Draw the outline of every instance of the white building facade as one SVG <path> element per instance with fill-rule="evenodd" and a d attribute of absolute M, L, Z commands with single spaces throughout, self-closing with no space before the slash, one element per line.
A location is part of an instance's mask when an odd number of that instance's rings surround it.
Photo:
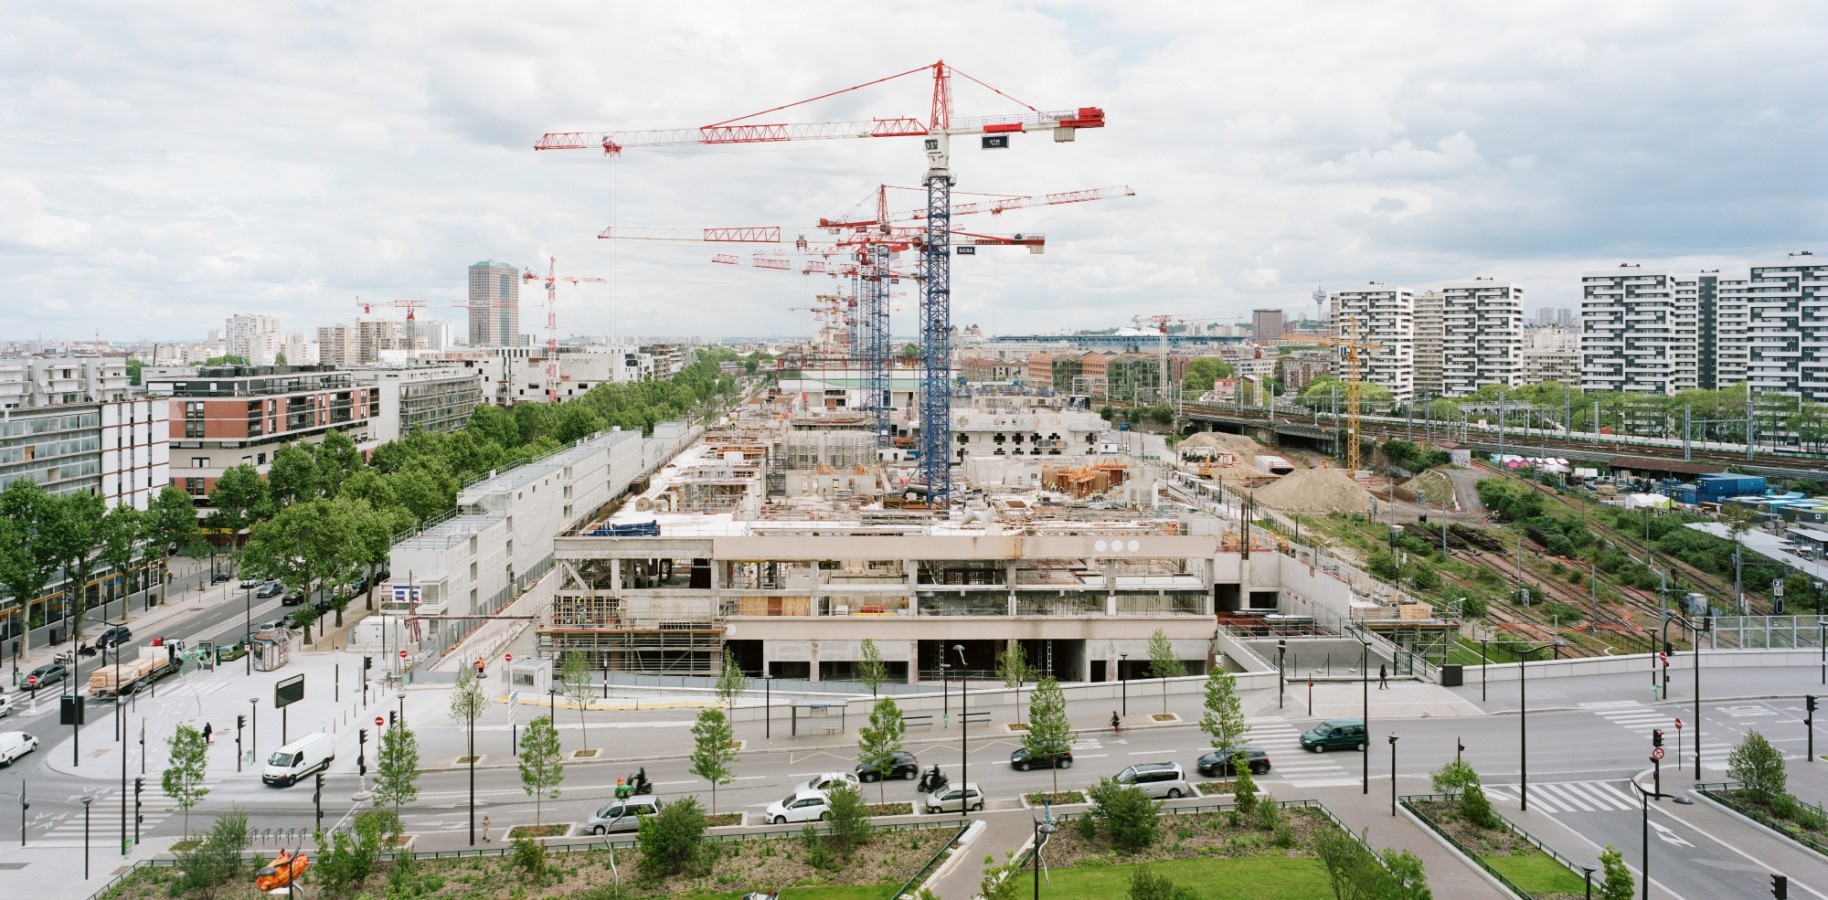
<path fill-rule="evenodd" d="M 1330 295 L 1331 325 L 1334 336 L 1377 344 L 1375 348 L 1360 352 L 1361 380 L 1387 388 L 1397 403 L 1407 403 L 1414 398 L 1413 382 L 1415 343 L 1415 298 L 1409 289 L 1372 282 L 1365 287 L 1334 292 Z M 1356 322 L 1355 333 L 1349 323 Z"/>
<path fill-rule="evenodd" d="M 1697 386 L 1697 298 L 1693 280 L 1684 282 L 1664 270 L 1647 270 L 1635 264 L 1625 264 L 1615 269 L 1583 273 L 1581 389 L 1591 391 L 1616 391 L 1668 395 Z"/>
<path fill-rule="evenodd" d="M 1523 345 L 1523 288 L 1515 283 L 1501 283 L 1489 278 L 1477 278 L 1471 281 L 1443 285 L 1442 340 L 1442 378 L 1444 396 L 1454 397 L 1470 395 L 1485 385 L 1515 386 L 1520 383 Z"/>

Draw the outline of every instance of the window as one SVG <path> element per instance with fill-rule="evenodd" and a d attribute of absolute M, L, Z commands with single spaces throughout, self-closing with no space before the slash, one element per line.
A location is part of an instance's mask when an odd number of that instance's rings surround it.
<path fill-rule="evenodd" d="M 469 577 L 472 582 L 474 582 L 478 575 L 478 565 L 476 562 L 472 561 L 469 568 Z"/>
<path fill-rule="evenodd" d="M 191 467 L 198 469 L 207 468 L 211 465 L 208 457 L 193 457 L 191 460 Z"/>

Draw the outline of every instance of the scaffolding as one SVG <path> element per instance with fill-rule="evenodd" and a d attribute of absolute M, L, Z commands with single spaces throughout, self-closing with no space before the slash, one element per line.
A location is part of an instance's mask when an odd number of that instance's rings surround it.
<path fill-rule="evenodd" d="M 721 671 L 725 626 L 711 622 L 661 622 L 652 627 L 573 627 L 547 624 L 538 630 L 538 652 L 543 657 L 559 660 L 574 652 L 583 653 L 590 669 L 613 672 L 715 675 Z"/>

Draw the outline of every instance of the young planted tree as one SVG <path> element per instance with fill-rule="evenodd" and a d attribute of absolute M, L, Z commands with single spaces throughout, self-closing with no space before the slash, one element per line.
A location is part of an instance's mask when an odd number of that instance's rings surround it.
<path fill-rule="evenodd" d="M 210 829 L 193 848 L 176 852 L 178 877 L 173 884 L 174 896 L 196 897 L 200 900 L 212 900 L 239 874 L 246 873 L 241 857 L 243 850 L 248 846 L 250 833 L 246 813 L 237 809 L 219 816 Z"/>
<path fill-rule="evenodd" d="M 879 802 L 886 802 L 886 780 L 897 752 L 903 749 L 905 726 L 900 708 L 893 698 L 880 698 L 872 708 L 869 722 L 859 729 L 859 761 L 864 770 L 863 781 L 879 781 Z"/>
<path fill-rule="evenodd" d="M 101 522 L 101 559 L 113 570 L 116 589 L 122 600 L 121 619 L 124 623 L 128 617 L 128 597 L 131 591 L 131 584 L 128 575 L 136 559 L 142 538 L 143 514 L 130 504 L 120 504 L 109 510 Z M 103 617 L 107 619 L 107 611 L 104 606 Z"/>
<path fill-rule="evenodd" d="M 715 686 L 715 692 L 720 701 L 724 703 L 733 717 L 734 699 L 748 689 L 749 679 L 737 664 L 731 651 L 726 649 L 723 656 L 721 672 Z"/>
<path fill-rule="evenodd" d="M 1214 748 L 1229 750 L 1237 748 L 1242 744 L 1250 729 L 1245 720 L 1237 690 L 1235 677 L 1221 666 L 1216 666 L 1208 675 L 1205 686 L 1204 709 L 1200 723 L 1201 730 L 1208 734 Z"/>
<path fill-rule="evenodd" d="M 536 800 L 536 826 L 543 822 L 543 799 L 558 799 L 563 778 L 563 764 L 558 733 L 550 717 L 539 717 L 530 723 L 521 740 L 519 768 L 524 791 Z"/>
<path fill-rule="evenodd" d="M 377 757 L 376 776 L 373 792 L 376 804 L 390 804 L 397 815 L 402 804 L 411 802 L 417 798 L 416 783 L 421 774 L 416 735 L 403 721 L 394 724 L 383 732 Z"/>
<path fill-rule="evenodd" d="M 168 741 L 169 757 L 161 781 L 162 789 L 184 813 L 184 836 L 188 839 L 188 812 L 208 795 L 209 791 L 203 784 L 207 768 L 207 743 L 200 730 L 181 723 Z"/>
<path fill-rule="evenodd" d="M 1633 876 L 1623 861 L 1622 854 L 1611 845 L 1607 845 L 1600 856 L 1603 873 L 1603 880 L 1600 895 L 1604 900 L 1633 900 L 1635 884 Z"/>
<path fill-rule="evenodd" d="M 887 680 L 887 668 L 879 650 L 871 638 L 864 638 L 859 649 L 858 670 L 859 680 L 871 690 L 873 697 L 877 695 L 879 687 Z"/>
<path fill-rule="evenodd" d="M 1014 689 L 1016 693 L 1017 719 L 1021 718 L 1021 686 L 1036 674 L 1034 668 L 1028 664 L 1022 645 L 1019 640 L 1011 639 L 1006 642 L 1006 647 L 998 666 L 999 674 L 1007 687 Z"/>
<path fill-rule="evenodd" d="M 693 726 L 694 748 L 690 756 L 690 772 L 705 779 L 711 783 L 711 815 L 717 815 L 716 790 L 720 784 L 728 784 L 734 780 L 732 768 L 736 756 L 731 725 L 721 710 L 715 708 L 702 710 Z"/>
<path fill-rule="evenodd" d="M 460 666 L 457 682 L 451 697 L 449 716 L 455 721 L 465 725 L 469 736 L 467 755 L 474 758 L 474 744 L 473 725 L 487 708 L 488 702 L 481 682 L 472 666 Z"/>
<path fill-rule="evenodd" d="M 1752 730 L 1728 756 L 1728 776 L 1741 783 L 1739 788 L 1760 804 L 1768 805 L 1787 792 L 1787 774 L 1781 753 L 1759 732 Z"/>
<path fill-rule="evenodd" d="M 1163 707 L 1163 714 L 1167 715 L 1167 679 L 1184 676 L 1186 667 L 1175 650 L 1170 640 L 1161 629 L 1156 629 L 1149 639 L 1148 648 L 1150 677 L 1161 680 Z"/>
<path fill-rule="evenodd" d="M 1038 683 L 1033 693 L 1028 713 L 1028 727 L 1023 736 L 1023 746 L 1032 758 L 1053 759 L 1066 754 L 1076 737 L 1068 721 L 1065 696 L 1057 681 L 1051 677 L 1044 677 Z M 1053 792 L 1058 793 L 1058 765 L 1050 768 L 1053 774 Z"/>
<path fill-rule="evenodd" d="M 589 750 L 584 712 L 594 692 L 588 661 L 582 652 L 575 650 L 567 652 L 560 674 L 561 691 L 577 708 L 580 719 L 581 741 L 583 749 Z"/>

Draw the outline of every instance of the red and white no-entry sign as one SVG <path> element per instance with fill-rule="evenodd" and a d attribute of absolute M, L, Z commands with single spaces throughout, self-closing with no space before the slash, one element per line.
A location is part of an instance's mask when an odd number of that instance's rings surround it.
<path fill-rule="evenodd" d="M 375 716 L 374 723 L 377 728 L 383 726 L 385 721 L 383 717 Z"/>
<path fill-rule="evenodd" d="M 408 657 L 408 651 L 401 649 L 399 653 L 400 658 L 404 659 Z"/>
<path fill-rule="evenodd" d="M 513 658 L 512 654 L 510 653 L 504 655 L 505 662 L 510 663 L 512 662 Z"/>
<path fill-rule="evenodd" d="M 1683 721 L 1679 718 L 1674 719 L 1674 726 L 1676 730 L 1680 731 L 1683 727 Z"/>

